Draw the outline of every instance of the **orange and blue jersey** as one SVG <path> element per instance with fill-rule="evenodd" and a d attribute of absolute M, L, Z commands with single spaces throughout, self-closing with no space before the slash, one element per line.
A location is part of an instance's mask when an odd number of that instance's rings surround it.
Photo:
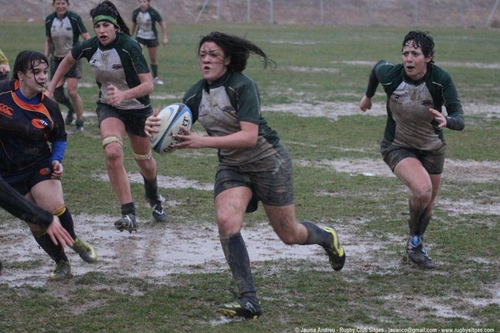
<path fill-rule="evenodd" d="M 0 82 L 0 175 L 4 178 L 21 175 L 36 169 L 39 165 L 48 164 L 55 160 L 62 162 L 66 146 L 67 136 L 63 118 L 59 107 L 57 103 L 42 93 L 38 95 L 36 101 L 26 99 L 19 91 L 19 81 L 15 79 Z"/>

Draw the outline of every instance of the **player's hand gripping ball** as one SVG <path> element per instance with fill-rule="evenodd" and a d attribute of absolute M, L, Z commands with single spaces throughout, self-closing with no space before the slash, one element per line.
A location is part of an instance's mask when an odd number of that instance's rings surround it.
<path fill-rule="evenodd" d="M 173 138 L 171 134 L 185 134 L 183 130 L 179 127 L 183 126 L 190 130 L 192 125 L 192 114 L 190 109 L 183 103 L 175 103 L 166 107 L 159 112 L 157 116 L 161 119 L 161 124 L 158 129 L 158 133 L 153 133 L 149 141 L 154 152 L 161 154 L 170 153 L 175 149 L 171 146 L 178 141 Z"/>

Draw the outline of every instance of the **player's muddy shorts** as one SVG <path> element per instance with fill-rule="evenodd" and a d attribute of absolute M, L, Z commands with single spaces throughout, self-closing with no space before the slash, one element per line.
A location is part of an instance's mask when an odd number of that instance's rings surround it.
<path fill-rule="evenodd" d="M 67 78 L 72 78 L 81 79 L 82 77 L 82 64 L 80 59 L 76 61 L 76 62 L 65 75 L 64 77 Z M 58 57 L 52 56 L 50 60 L 50 70 L 51 76 L 50 74 L 51 79 L 52 79 L 59 65 L 65 57 Z"/>
<path fill-rule="evenodd" d="M 218 166 L 215 183 L 214 197 L 225 190 L 235 187 L 244 186 L 249 187 L 252 191 L 254 195 L 246 211 L 251 212 L 256 211 L 258 200 L 267 205 L 276 206 L 285 206 L 294 203 L 293 186 L 293 175 L 292 162 L 288 151 L 285 146 L 277 147 L 276 154 L 252 163 L 248 165 L 238 166 L 227 165 L 222 163 Z"/>
<path fill-rule="evenodd" d="M 158 47 L 159 45 L 159 43 L 157 39 L 146 39 L 138 37 L 136 37 L 136 40 L 141 44 L 147 47 L 148 48 Z"/>
<path fill-rule="evenodd" d="M 107 104 L 97 102 L 97 107 L 96 112 L 98 117 L 99 127 L 103 120 L 110 118 L 116 118 L 120 120 L 125 126 L 127 134 L 128 133 L 142 137 L 147 137 L 147 136 L 144 130 L 146 120 L 149 116 L 153 114 L 153 110 L 151 106 L 141 109 L 137 109 L 123 110 L 119 109 Z"/>
<path fill-rule="evenodd" d="M 3 179 L 23 196 L 30 192 L 33 187 L 37 184 L 43 181 L 51 179 L 51 173 L 52 173 L 48 159 L 47 161 L 39 165 L 35 168 L 31 170 L 21 174 L 13 176 L 6 176 L 2 177 Z"/>
<path fill-rule="evenodd" d="M 437 175 L 443 172 L 446 148 L 445 143 L 440 149 L 433 151 L 429 151 L 396 146 L 386 140 L 382 140 L 381 145 L 381 152 L 384 161 L 391 169 L 393 171 L 399 162 L 406 158 L 410 157 L 418 159 L 429 174 L 433 174 Z"/>

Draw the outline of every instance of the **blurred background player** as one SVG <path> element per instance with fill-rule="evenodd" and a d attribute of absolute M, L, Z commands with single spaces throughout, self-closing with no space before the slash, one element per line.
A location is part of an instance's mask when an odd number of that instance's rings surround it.
<path fill-rule="evenodd" d="M 81 35 L 84 40 L 90 38 L 89 34 L 79 15 L 73 12 L 68 10 L 70 5 L 69 0 L 53 0 L 54 12 L 47 16 L 45 23 L 46 33 L 45 53 L 47 57 L 51 56 L 50 71 L 52 78 L 60 63 L 78 41 Z M 58 102 L 68 107 L 68 113 L 65 120 L 66 125 L 71 125 L 76 113 L 76 120 L 75 124 L 77 132 L 83 130 L 84 121 L 83 116 L 83 107 L 82 100 L 78 93 L 78 82 L 82 77 L 82 66 L 81 61 L 77 61 L 74 65 L 57 84 L 53 97 Z M 64 86 L 66 80 L 69 98 L 64 91 Z"/>
<path fill-rule="evenodd" d="M 162 45 L 165 46 L 168 42 L 167 29 L 166 24 L 157 10 L 150 6 L 150 0 L 139 0 L 140 7 L 135 9 L 132 14 L 132 23 L 131 34 L 134 35 L 137 26 L 137 34 L 136 39 L 140 44 L 142 48 L 147 47 L 151 69 L 155 84 L 161 84 L 165 83 L 158 77 L 158 67 L 157 52 L 159 44 L 158 39 L 158 33 L 156 27 L 156 23 L 159 23 L 162 33 Z"/>
<path fill-rule="evenodd" d="M 73 217 L 65 205 L 61 181 L 64 170 L 62 163 L 66 147 L 67 136 L 61 112 L 58 104 L 43 94 L 47 83 L 49 66 L 47 57 L 43 53 L 35 51 L 22 51 L 17 55 L 13 70 L 13 79 L 0 81 L 0 104 L 10 113 L 9 117 L 0 117 L 0 175 L 6 182 L 32 202 L 55 215 L 74 240 L 73 248 L 85 262 L 94 263 L 97 259 L 97 253 L 89 244 L 75 234 Z M 61 244 L 55 244 L 43 226 L 29 223 L 29 227 L 35 239 L 42 249 L 57 263 L 50 275 L 51 279 L 60 280 L 70 276 L 71 270 L 70 263 Z"/>
<path fill-rule="evenodd" d="M 151 148 L 149 139 L 144 130 L 145 121 L 153 112 L 149 94 L 153 92 L 154 86 L 151 74 L 139 44 L 130 35 L 128 27 L 114 4 L 109 1 L 103 1 L 90 11 L 96 36 L 75 45 L 60 65 L 54 76 L 54 81 L 62 78 L 78 59 L 85 58 L 91 64 L 99 90 L 99 96 L 96 109 L 108 175 L 114 191 L 120 201 L 122 217 L 115 222 L 115 227 L 121 231 L 126 230 L 130 232 L 137 230 L 136 208 L 132 198 L 129 178 L 125 169 L 123 144 L 125 136 L 129 138 L 134 157 L 144 181 L 145 195 L 151 206 L 153 218 L 159 222 L 166 222 L 167 214 L 162 205 L 165 199 L 159 194 L 156 171 L 157 167 Z M 50 95 L 56 87 L 52 81 L 47 93 Z"/>

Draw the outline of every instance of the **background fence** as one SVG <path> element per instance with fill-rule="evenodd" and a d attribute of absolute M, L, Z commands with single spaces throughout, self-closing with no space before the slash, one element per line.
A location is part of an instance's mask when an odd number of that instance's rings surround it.
<path fill-rule="evenodd" d="M 406 26 L 435 27 L 500 28 L 500 15 L 499 0 L 336 0 L 176 0 L 151 0 L 151 5 L 159 10 L 167 22 L 190 23 L 206 23 L 210 22 L 233 23 L 324 25 L 353 26 Z M 14 1 L 0 0 L 0 20 L 5 21 L 42 21 L 53 9 L 51 0 L 20 0 Z M 85 19 L 89 19 L 89 10 L 98 3 L 98 0 L 90 0 L 86 1 L 70 0 L 70 9 L 78 13 Z M 113 0 L 126 20 L 130 18 L 132 10 L 138 6 L 138 0 Z"/>

